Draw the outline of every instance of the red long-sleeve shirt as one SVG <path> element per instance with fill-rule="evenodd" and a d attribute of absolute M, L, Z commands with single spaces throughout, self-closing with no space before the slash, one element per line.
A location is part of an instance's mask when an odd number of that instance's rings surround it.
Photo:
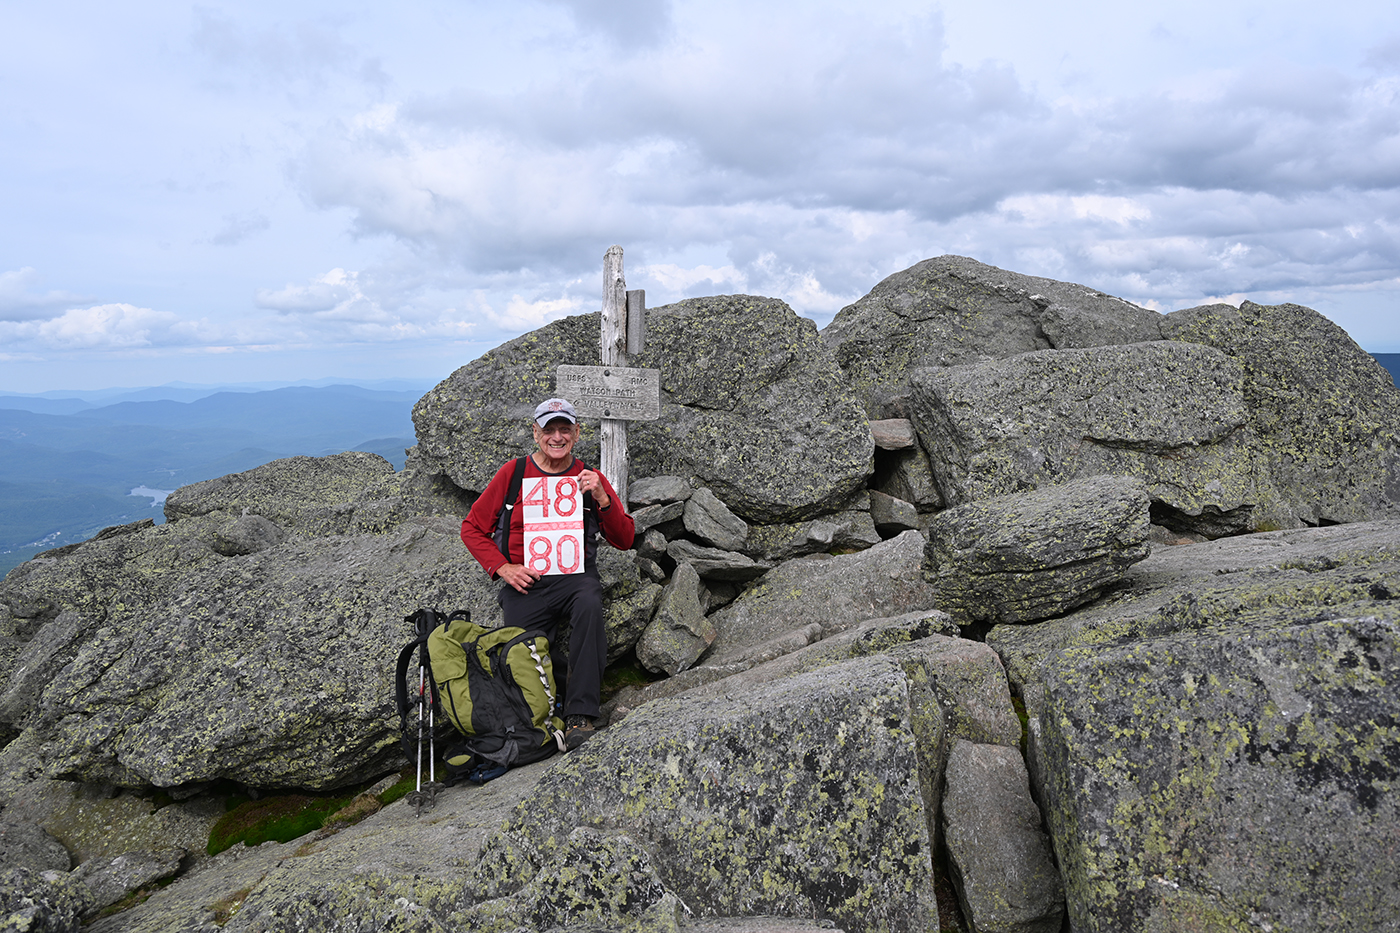
<path fill-rule="evenodd" d="M 461 538 L 472 555 L 493 579 L 498 570 L 507 563 L 524 564 L 523 510 L 519 508 L 520 498 L 531 479 L 543 476 L 576 476 L 588 467 L 576 457 L 568 469 L 556 474 L 549 474 L 539 468 L 532 457 L 528 457 L 520 494 L 511 513 L 507 555 L 500 553 L 493 540 L 498 516 L 505 503 L 505 497 L 515 466 L 515 460 L 508 461 L 500 468 L 475 502 L 461 528 Z M 601 531 L 609 544 L 621 550 L 630 549 L 635 537 L 635 523 L 606 477 L 599 473 L 600 481 L 610 503 L 607 509 L 599 508 L 597 512 Z M 592 547 L 587 547 L 586 568 L 596 573 L 596 562 Z"/>

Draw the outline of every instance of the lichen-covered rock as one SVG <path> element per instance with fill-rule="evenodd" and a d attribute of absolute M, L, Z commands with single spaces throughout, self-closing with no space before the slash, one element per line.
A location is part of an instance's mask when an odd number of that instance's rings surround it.
<path fill-rule="evenodd" d="M 553 860 L 543 865 L 527 885 L 503 897 L 479 903 L 448 916 L 449 929 L 474 930 L 553 929 L 571 926 L 628 933 L 676 933 L 689 910 L 661 879 L 646 849 L 624 834 L 607 834 L 583 825 L 573 830 Z"/>
<path fill-rule="evenodd" d="M 79 891 L 68 885 L 47 880 L 43 874 L 28 868 L 6 866 L 0 869 L 0 930 L 22 933 L 77 933 L 81 930 L 80 917 L 83 903 Z"/>
<path fill-rule="evenodd" d="M 616 826 L 648 852 L 658 880 L 697 916 L 769 915 L 826 919 L 851 932 L 928 930 L 939 924 L 931 877 L 930 816 L 938 790 L 936 772 L 922 754 L 939 746 L 942 719 L 935 698 L 913 685 L 900 664 L 880 656 L 848 662 L 751 689 L 743 699 L 674 699 L 648 703 L 568 756 L 540 780 L 530 806 L 518 808 L 502 829 L 511 839 L 494 857 L 491 872 L 507 895 L 532 882 L 542 867 L 559 864 L 579 826 Z"/>
<path fill-rule="evenodd" d="M 958 740 L 953 744 L 945 769 L 946 780 L 943 802 L 943 823 L 951 877 L 958 894 L 964 916 L 975 930 L 990 933 L 1059 933 L 1064 917 L 1064 892 L 1052 855 L 1050 842 L 1041 826 L 1041 814 L 1030 794 L 1025 764 L 1016 748 Z"/>
<path fill-rule="evenodd" d="M 1216 348 L 1244 363 L 1243 389 L 1250 427 L 1280 497 L 1255 519 L 1254 528 L 1291 527 L 1391 518 L 1400 515 L 1400 395 L 1385 369 L 1335 324 L 1309 308 L 1291 304 L 1265 306 L 1246 301 L 1237 309 L 1227 305 L 1211 305 L 1174 312 L 1163 319 L 1163 332 L 1169 339 L 1202 343 Z"/>
<path fill-rule="evenodd" d="M 751 526 L 746 543 L 746 552 L 761 561 L 776 563 L 812 554 L 829 552 L 834 553 L 862 550 L 880 543 L 881 539 L 875 528 L 868 505 L 869 496 L 864 496 L 866 507 L 862 509 L 848 509 L 802 522 Z"/>
<path fill-rule="evenodd" d="M 683 520 L 687 532 L 705 544 L 724 550 L 743 550 L 748 534 L 748 525 L 731 511 L 707 488 L 702 487 L 694 492 L 685 502 Z"/>
<path fill-rule="evenodd" d="M 407 523 L 396 533 L 330 538 L 298 538 L 248 556 L 208 560 L 177 568 L 183 528 L 202 519 L 186 519 L 85 547 L 79 555 L 90 589 L 113 596 L 98 612 L 85 601 L 73 608 L 90 620 L 71 662 L 43 688 L 33 716 L 48 774 L 123 785 L 167 787 L 228 777 L 255 786 L 329 788 L 381 774 L 398 760 L 397 723 L 391 706 L 393 657 L 410 634 L 402 619 L 420 606 L 469 609 L 483 622 L 501 617 L 493 586 L 465 556 L 452 519 L 424 519 Z M 37 568 L 20 582 L 30 587 L 51 568 Z"/>
<path fill-rule="evenodd" d="M 98 912 L 146 886 L 174 875 L 179 869 L 186 850 L 180 848 L 166 847 L 157 851 L 128 853 L 116 856 L 96 858 L 85 862 L 72 872 L 69 879 L 82 892 L 84 905 L 83 915 L 87 918 L 95 916 Z"/>
<path fill-rule="evenodd" d="M 1124 578 L 1127 568 L 1148 556 L 1149 500 L 1141 482 L 1128 477 L 1100 476 L 1037 490 L 1032 493 L 987 499 L 939 512 L 930 525 L 927 549 L 928 577 L 937 590 L 936 605 L 963 621 L 1030 622 L 1054 616 L 1088 602 Z"/>
<path fill-rule="evenodd" d="M 257 515 L 283 528 L 290 528 L 328 508 L 360 500 L 366 488 L 394 476 L 393 466 L 376 454 L 354 451 L 323 457 L 298 456 L 274 461 L 254 469 L 181 487 L 167 497 L 163 508 L 168 522 L 219 512 L 234 517 Z"/>
<path fill-rule="evenodd" d="M 634 551 L 619 551 L 602 543 L 596 552 L 600 579 L 603 589 L 603 611 L 609 663 L 630 653 L 650 622 L 662 593 L 662 586 L 643 578 Z M 559 657 L 566 657 L 570 626 L 561 627 L 560 637 L 550 650 Z M 497 590 L 500 584 L 491 584 Z"/>
<path fill-rule="evenodd" d="M 67 872 L 73 864 L 66 848 L 38 825 L 8 813 L 0 816 L 0 865 L 11 868 L 23 867 L 38 873 L 49 871 Z"/>
<path fill-rule="evenodd" d="M 716 635 L 715 628 L 706 617 L 700 598 L 702 585 L 699 576 L 690 564 L 680 563 L 660 599 L 653 618 L 636 646 L 637 659 L 646 669 L 673 675 L 691 666 L 713 641 Z"/>
<path fill-rule="evenodd" d="M 940 490 L 951 506 L 1101 474 L 1142 477 L 1154 501 L 1184 526 L 1215 536 L 1253 528 L 1252 509 L 1265 515 L 1277 497 L 1248 431 L 1241 362 L 1200 344 L 1161 341 L 1135 345 L 1031 353 L 1008 359 L 946 369 L 926 369 L 913 374 L 913 416 Z"/>
<path fill-rule="evenodd" d="M 667 555 L 678 564 L 685 563 L 691 565 L 702 578 L 726 581 L 747 581 L 761 576 L 772 568 L 772 564 L 755 560 L 742 553 L 704 546 L 685 540 L 676 540 L 669 543 L 666 550 Z"/>
<path fill-rule="evenodd" d="M 802 558 L 782 563 L 741 594 L 735 602 L 711 615 L 719 635 L 704 659 L 708 665 L 749 658 L 777 656 L 763 646 L 813 626 L 824 638 L 867 619 L 887 617 L 934 606 L 934 589 L 921 575 L 924 541 L 917 532 L 910 531 L 856 554 Z"/>
<path fill-rule="evenodd" d="M 858 398 L 873 418 L 907 417 L 899 401 L 908 394 L 909 373 L 930 366 L 952 366 L 1050 348 L 1075 348 L 1139 342 L 1160 339 L 1160 314 L 1076 284 L 1008 272 L 965 257 L 947 255 L 925 260 L 878 283 L 866 296 L 840 311 L 822 333 Z"/>
<path fill-rule="evenodd" d="M 635 475 L 696 478 L 741 516 L 756 522 L 790 521 L 819 513 L 863 485 L 874 450 L 864 413 L 846 391 L 839 370 L 811 324 L 778 300 L 748 296 L 720 296 L 687 300 L 647 311 L 648 350 L 630 360 L 633 366 L 661 370 L 662 414 L 657 422 L 632 422 L 628 434 L 630 469 Z M 536 402 L 552 393 L 555 368 L 561 364 L 598 364 L 598 314 L 559 320 L 491 351 L 456 372 L 422 399 L 413 410 L 422 460 L 464 489 L 479 492 L 500 464 L 530 447 L 529 417 Z M 587 462 L 597 461 L 587 425 L 579 453 Z"/>
<path fill-rule="evenodd" d="M 1400 685 L 1393 673 L 1400 668 L 1400 611 L 1386 601 L 1382 617 L 1351 617 L 1337 609 L 1294 614 L 1274 608 L 1218 626 L 1110 647 L 1070 648 L 1056 656 L 1047 673 L 1042 733 L 1048 820 L 1066 885 L 1071 924 L 1081 931 L 1254 928 L 1363 931 L 1391 928 L 1400 914 L 1400 868 L 1391 851 L 1400 826 L 1400 805 L 1394 792 L 1400 774 Z"/>
<path fill-rule="evenodd" d="M 1400 590 L 1400 520 L 1261 533 L 1233 537 L 1185 547 L 1161 547 L 1128 570 L 1123 584 L 1104 599 L 1063 617 L 1029 625 L 996 625 L 986 637 L 1003 660 L 1012 683 L 1025 695 L 1030 713 L 1035 715 L 1030 688 L 1042 683 L 1057 654 L 1070 647 L 1098 650 L 1134 641 L 1244 621 L 1257 623 L 1306 618 L 1328 610 L 1361 617 L 1386 613 Z"/>

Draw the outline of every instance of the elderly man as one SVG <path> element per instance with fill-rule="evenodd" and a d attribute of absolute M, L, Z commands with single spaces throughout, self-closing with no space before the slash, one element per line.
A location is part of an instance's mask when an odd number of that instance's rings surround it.
<path fill-rule="evenodd" d="M 552 397 L 537 405 L 532 426 L 536 450 L 529 456 L 503 464 L 475 502 L 460 531 L 463 542 L 489 575 L 504 582 L 498 596 L 507 625 L 545 632 L 552 644 L 563 621 L 572 625 L 564 702 L 565 743 L 572 750 L 587 741 L 594 732 L 592 720 L 598 716 L 607 647 L 596 558 L 596 532 L 600 530 L 610 545 L 623 550 L 632 547 L 636 525 L 606 478 L 572 455 L 580 434 L 575 409 L 567 400 Z M 506 502 L 512 484 L 519 491 Z"/>

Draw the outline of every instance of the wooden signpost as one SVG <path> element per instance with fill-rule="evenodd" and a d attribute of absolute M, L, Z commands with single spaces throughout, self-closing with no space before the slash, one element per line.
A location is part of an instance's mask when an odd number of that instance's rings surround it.
<path fill-rule="evenodd" d="M 602 422 L 600 441 L 601 447 L 599 468 L 626 503 L 628 478 L 627 421 L 656 420 L 660 415 L 659 369 L 627 368 L 629 353 L 641 353 L 645 340 L 645 290 L 627 291 L 623 274 L 623 249 L 615 244 L 604 255 L 603 297 L 601 331 L 601 367 L 559 365 L 556 375 L 556 393 L 573 404 L 578 415 L 583 418 L 598 417 Z"/>

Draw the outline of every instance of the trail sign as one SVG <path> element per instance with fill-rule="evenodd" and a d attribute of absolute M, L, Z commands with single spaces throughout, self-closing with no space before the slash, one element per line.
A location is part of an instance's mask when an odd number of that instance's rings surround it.
<path fill-rule="evenodd" d="M 629 421 L 657 420 L 660 416 L 659 370 L 613 366 L 559 365 L 556 372 L 556 391 L 559 396 L 570 400 L 579 417 Z"/>

